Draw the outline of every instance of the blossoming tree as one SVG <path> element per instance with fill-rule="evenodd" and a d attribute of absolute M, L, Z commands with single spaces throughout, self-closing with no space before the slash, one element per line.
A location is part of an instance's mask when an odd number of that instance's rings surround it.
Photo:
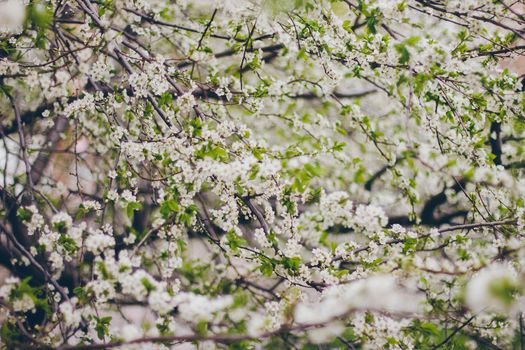
<path fill-rule="evenodd" d="M 525 243 L 525 125 L 520 56 L 525 53 L 525 11 L 516 0 L 102 0 L 46 1 L 0 0 L 0 262 L 7 274 L 0 285 L 1 343 L 5 349 L 313 349 L 524 349 Z"/>

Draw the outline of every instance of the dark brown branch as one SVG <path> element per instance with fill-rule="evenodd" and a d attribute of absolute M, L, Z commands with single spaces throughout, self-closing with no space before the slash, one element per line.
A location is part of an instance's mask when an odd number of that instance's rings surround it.
<path fill-rule="evenodd" d="M 502 165 L 502 152 L 501 129 L 501 123 L 497 122 L 492 122 L 490 128 L 489 142 L 491 147 L 491 153 L 495 156 L 494 160 L 494 164 L 498 165 Z"/>

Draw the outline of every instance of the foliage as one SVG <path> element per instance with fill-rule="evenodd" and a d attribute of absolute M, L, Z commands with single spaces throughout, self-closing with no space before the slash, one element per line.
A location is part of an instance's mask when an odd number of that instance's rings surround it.
<path fill-rule="evenodd" d="M 332 348 L 367 349 L 523 349 L 525 186 L 524 173 L 525 101 L 522 91 L 525 16 L 519 4 L 502 0 L 174 0 L 46 0 L 0 0 L 0 262 L 10 273 L 0 287 L 1 343 L 4 348 L 67 349 L 170 349 L 182 343 L 199 348 L 242 349 L 305 349 Z"/>

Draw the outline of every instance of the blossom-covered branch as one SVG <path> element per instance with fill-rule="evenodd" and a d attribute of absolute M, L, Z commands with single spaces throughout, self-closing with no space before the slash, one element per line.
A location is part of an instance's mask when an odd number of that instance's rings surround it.
<path fill-rule="evenodd" d="M 369 349 L 510 348 L 525 344 L 523 325 L 525 196 L 524 174 L 525 102 L 523 93 L 525 8 L 521 3 L 502 0 L 255 0 L 152 0 L 0 0 L 0 263 L 4 269 L 0 287 L 1 346 L 10 349 L 175 349 L 182 343 L 200 348 L 311 348 L 321 343 L 329 348 Z"/>

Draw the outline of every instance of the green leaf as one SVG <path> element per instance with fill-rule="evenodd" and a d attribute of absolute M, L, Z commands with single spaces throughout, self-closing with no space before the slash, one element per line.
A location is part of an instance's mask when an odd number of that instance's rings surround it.
<path fill-rule="evenodd" d="M 290 258 L 286 257 L 283 257 L 282 261 L 281 261 L 284 267 L 293 272 L 297 273 L 299 270 L 302 261 L 300 257 L 295 256 L 295 257 Z"/>
<path fill-rule="evenodd" d="M 353 32 L 352 27 L 352 22 L 349 20 L 345 20 L 342 25 L 343 29 L 348 32 Z"/>
<path fill-rule="evenodd" d="M 376 27 L 376 26 L 378 22 L 376 17 L 374 16 L 370 16 L 366 18 L 366 22 L 367 28 L 370 33 L 374 34 L 377 32 Z"/>
<path fill-rule="evenodd" d="M 98 339 L 103 340 L 105 336 L 109 335 L 109 332 L 108 325 L 110 325 L 112 318 L 111 316 L 103 317 L 99 318 L 99 317 L 94 316 L 96 323 L 95 329 L 97 333 Z"/>
<path fill-rule="evenodd" d="M 164 219 L 168 219 L 171 215 L 178 212 L 179 208 L 178 201 L 174 199 L 169 199 L 161 203 L 160 212 L 161 214 Z"/>
<path fill-rule="evenodd" d="M 193 218 L 197 212 L 197 206 L 194 204 L 190 204 L 192 205 L 187 206 L 181 214 L 180 212 L 179 218 L 179 222 L 186 225 L 186 226 L 190 226 L 193 219 Z"/>
<path fill-rule="evenodd" d="M 17 214 L 21 221 L 28 221 L 31 219 L 32 213 L 32 212 L 22 207 L 21 207 L 17 210 Z"/>
<path fill-rule="evenodd" d="M 238 248 L 246 244 L 246 240 L 238 236 L 237 235 L 233 230 L 232 230 L 228 232 L 227 237 L 227 243 L 230 248 L 235 252 L 239 249 Z"/>
<path fill-rule="evenodd" d="M 156 288 L 154 284 L 152 284 L 152 282 L 147 278 L 145 277 L 141 279 L 141 282 L 143 286 L 144 286 L 148 293 L 149 293 L 156 290 Z"/>
<path fill-rule="evenodd" d="M 207 336 L 208 332 L 208 322 L 204 320 L 200 321 L 199 321 L 196 326 L 196 330 L 198 334 L 204 337 Z"/>
<path fill-rule="evenodd" d="M 264 258 L 266 257 L 261 257 L 261 262 L 258 268 L 259 272 L 260 270 L 262 274 L 267 277 L 271 277 L 273 273 L 275 267 L 275 263 L 270 259 Z"/>
<path fill-rule="evenodd" d="M 404 44 L 396 44 L 394 46 L 396 50 L 399 54 L 400 56 L 399 60 L 399 64 L 401 64 L 403 65 L 408 63 L 410 59 L 410 54 L 408 50 Z"/>
<path fill-rule="evenodd" d="M 126 209 L 127 216 L 131 219 L 133 216 L 135 211 L 137 211 L 141 209 L 142 207 L 141 203 L 137 202 L 129 202 Z"/>

